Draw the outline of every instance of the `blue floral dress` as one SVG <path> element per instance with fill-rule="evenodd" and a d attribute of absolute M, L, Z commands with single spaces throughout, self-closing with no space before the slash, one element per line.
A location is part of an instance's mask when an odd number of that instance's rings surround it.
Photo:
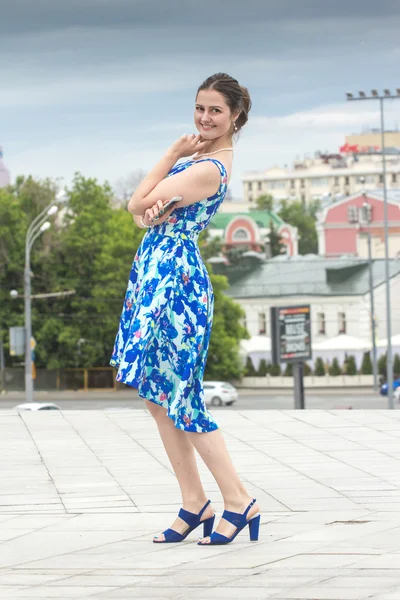
<path fill-rule="evenodd" d="M 185 207 L 177 208 L 164 223 L 147 230 L 133 262 L 118 331 L 110 364 L 118 369 L 117 380 L 138 389 L 139 395 L 167 409 L 167 413 L 178 429 L 195 432 L 209 432 L 219 427 L 207 409 L 204 400 L 203 382 L 212 324 L 214 298 L 211 283 L 197 244 L 199 233 L 204 230 L 224 199 L 227 189 L 227 174 L 224 165 L 215 159 L 202 159 L 212 161 L 219 169 L 221 176 L 220 187 L 215 195 Z M 195 161 L 189 160 L 174 167 L 169 173 L 168 178 L 190 167 Z"/>

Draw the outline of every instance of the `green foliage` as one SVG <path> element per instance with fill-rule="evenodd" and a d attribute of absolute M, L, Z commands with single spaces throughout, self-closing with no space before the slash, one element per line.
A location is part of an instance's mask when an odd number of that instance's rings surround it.
<path fill-rule="evenodd" d="M 400 358 L 399 354 L 396 353 L 394 356 L 393 363 L 393 373 L 395 378 L 396 378 L 400 377 Z"/>
<path fill-rule="evenodd" d="M 281 369 L 280 365 L 272 364 L 271 365 L 269 369 L 269 374 L 272 376 L 277 376 L 281 375 Z"/>
<path fill-rule="evenodd" d="M 312 370 L 308 363 L 304 362 L 306 363 L 303 363 L 303 372 L 304 376 L 308 376 L 312 375 Z"/>
<path fill-rule="evenodd" d="M 386 353 L 382 355 L 381 355 L 378 360 L 378 373 L 385 378 L 386 378 L 387 374 L 387 354 Z"/>
<path fill-rule="evenodd" d="M 287 363 L 286 366 L 284 373 L 284 376 L 289 377 L 293 376 L 293 367 L 292 363 Z"/>
<path fill-rule="evenodd" d="M 260 195 L 255 201 L 255 206 L 253 210 L 265 210 L 270 212 L 273 211 L 274 207 L 274 201 L 273 196 L 269 195 Z"/>
<path fill-rule="evenodd" d="M 345 373 L 352 376 L 357 374 L 357 368 L 355 358 L 352 354 L 346 358 L 345 365 Z"/>
<path fill-rule="evenodd" d="M 277 214 L 287 223 L 298 228 L 299 238 L 299 253 L 304 255 L 310 253 L 318 253 L 318 238 L 316 228 L 316 216 L 319 207 L 319 203 L 315 202 L 307 206 L 303 206 L 302 202 L 292 202 L 285 200 L 281 202 L 281 208 Z"/>
<path fill-rule="evenodd" d="M 270 253 L 271 257 L 279 255 L 283 253 L 285 249 L 285 245 L 282 241 L 281 235 L 278 233 L 277 229 L 272 220 L 271 219 L 270 226 L 270 231 L 268 236 L 269 242 Z"/>
<path fill-rule="evenodd" d="M 314 373 L 317 376 L 324 376 L 325 374 L 325 366 L 322 358 L 320 357 L 318 357 L 315 362 Z"/>
<path fill-rule="evenodd" d="M 218 256 L 222 253 L 223 244 L 223 240 L 219 237 L 211 238 L 209 231 L 206 229 L 201 232 L 199 239 L 199 246 L 203 260 L 206 261 L 210 258 Z"/>
<path fill-rule="evenodd" d="M 247 339 L 250 337 L 245 328 L 241 325 L 241 321 L 244 316 L 244 312 L 240 306 L 223 292 L 229 287 L 226 277 L 213 274 L 210 268 L 208 267 L 214 294 L 215 303 L 213 325 L 210 341 L 207 364 L 205 373 L 206 379 L 239 379 L 243 374 L 243 366 L 240 359 L 239 348 L 241 339 Z"/>
<path fill-rule="evenodd" d="M 268 373 L 268 371 L 269 371 L 267 362 L 265 359 L 261 359 L 259 365 L 257 375 L 261 377 L 265 377 Z"/>
<path fill-rule="evenodd" d="M 250 356 L 247 356 L 244 375 L 248 377 L 253 377 L 257 375 L 257 372 L 252 361 Z"/>
<path fill-rule="evenodd" d="M 373 368 L 371 359 L 370 352 L 365 352 L 363 358 L 361 366 L 361 374 L 366 375 L 371 375 L 373 372 Z"/>
<path fill-rule="evenodd" d="M 342 372 L 337 358 L 335 357 L 329 367 L 329 374 L 332 376 L 336 376 L 341 375 Z"/>

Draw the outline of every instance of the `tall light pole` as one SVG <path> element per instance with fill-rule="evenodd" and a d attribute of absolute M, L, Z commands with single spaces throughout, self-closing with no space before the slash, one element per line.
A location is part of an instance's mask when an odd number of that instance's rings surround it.
<path fill-rule="evenodd" d="M 25 394 L 26 402 L 29 403 L 33 401 L 32 353 L 31 341 L 32 337 L 31 302 L 32 298 L 31 291 L 31 278 L 30 253 L 35 240 L 52 225 L 47 219 L 58 211 L 57 202 L 61 200 L 59 195 L 58 198 L 49 205 L 33 220 L 28 228 L 25 241 L 25 256 L 24 279 L 24 294 L 25 316 Z"/>
<path fill-rule="evenodd" d="M 385 135 L 384 124 L 384 100 L 393 99 L 400 99 L 400 88 L 396 88 L 396 95 L 392 94 L 389 89 L 384 89 L 383 94 L 379 94 L 376 89 L 371 90 L 371 95 L 367 95 L 364 91 L 358 91 L 358 98 L 348 92 L 346 95 L 348 101 L 356 101 L 379 100 L 380 108 L 381 138 L 382 166 L 384 207 L 384 226 L 385 248 L 385 272 L 386 294 L 386 305 L 387 353 L 387 374 L 388 396 L 388 409 L 394 409 L 393 386 L 393 364 L 391 330 L 391 311 L 390 288 L 389 251 L 388 205 L 386 179 Z"/>

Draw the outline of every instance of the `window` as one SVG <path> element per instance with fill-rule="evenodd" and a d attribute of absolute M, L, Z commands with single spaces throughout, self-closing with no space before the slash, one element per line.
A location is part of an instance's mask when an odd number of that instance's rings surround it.
<path fill-rule="evenodd" d="M 261 191 L 262 189 L 262 182 L 258 182 L 258 190 Z"/>
<path fill-rule="evenodd" d="M 359 210 L 359 219 L 361 223 L 371 223 L 372 219 L 372 207 L 369 203 L 365 203 Z"/>
<path fill-rule="evenodd" d="M 304 194 L 302 194 L 301 197 L 301 202 L 303 207 L 304 207 L 306 203 L 306 199 Z"/>
<path fill-rule="evenodd" d="M 260 312 L 259 315 L 259 335 L 266 334 L 266 316 L 265 312 Z"/>
<path fill-rule="evenodd" d="M 392 183 L 396 183 L 397 181 L 397 175 L 398 174 L 394 173 L 392 175 Z"/>
<path fill-rule="evenodd" d="M 295 187 L 295 180 L 291 180 L 290 183 L 291 190 L 292 189 L 296 188 Z"/>
<path fill-rule="evenodd" d="M 367 183 L 371 184 L 375 183 L 375 176 L 373 175 L 364 175 L 366 176 L 361 175 L 356 177 L 356 182 L 359 184 Z"/>
<path fill-rule="evenodd" d="M 335 185 L 339 185 L 340 179 L 340 178 L 336 176 L 334 179 L 334 183 Z"/>
<path fill-rule="evenodd" d="M 345 178 L 345 185 L 349 185 L 350 183 L 350 178 L 351 177 L 347 176 Z"/>
<path fill-rule="evenodd" d="M 305 180 L 303 179 L 301 179 L 300 186 L 302 188 L 306 187 L 305 186 Z"/>
<path fill-rule="evenodd" d="M 232 239 L 237 241 L 241 241 L 249 239 L 249 235 L 247 231 L 245 229 L 241 228 L 240 228 L 238 229 L 237 229 L 233 232 Z"/>
<path fill-rule="evenodd" d="M 252 191 L 252 182 L 248 182 L 248 191 Z"/>
<path fill-rule="evenodd" d="M 326 332 L 325 317 L 325 313 L 320 312 L 320 313 L 317 314 L 318 332 L 319 334 L 324 335 Z"/>
<path fill-rule="evenodd" d="M 351 223 L 358 223 L 358 207 L 353 205 L 350 205 L 348 208 L 348 222 Z"/>
<path fill-rule="evenodd" d="M 329 179 L 327 178 L 320 177 L 318 178 L 312 178 L 311 181 L 311 186 L 314 187 L 325 187 L 329 185 Z"/>
<path fill-rule="evenodd" d="M 379 175 L 379 183 L 383 183 L 383 175 Z"/>
<path fill-rule="evenodd" d="M 339 312 L 338 315 L 338 320 L 339 324 L 338 333 L 341 334 L 345 334 L 346 332 L 346 316 L 344 312 Z"/>
<path fill-rule="evenodd" d="M 286 185 L 285 182 L 286 181 L 281 181 L 277 180 L 279 181 L 269 181 L 268 183 L 268 187 L 271 189 L 284 189 Z"/>
<path fill-rule="evenodd" d="M 242 325 L 247 331 L 247 320 L 245 315 L 242 319 Z"/>
<path fill-rule="evenodd" d="M 249 202 L 252 202 L 253 201 L 253 197 L 254 196 L 250 195 L 248 197 Z"/>

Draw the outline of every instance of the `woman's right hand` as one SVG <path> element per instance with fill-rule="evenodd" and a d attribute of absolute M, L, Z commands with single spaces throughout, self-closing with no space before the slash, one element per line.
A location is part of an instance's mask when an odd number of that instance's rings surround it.
<path fill-rule="evenodd" d="M 146 210 L 143 219 L 143 223 L 148 226 L 153 226 L 158 225 L 166 221 L 175 209 L 176 205 L 170 206 L 164 213 L 164 206 L 162 200 L 158 200 L 156 204 L 152 207 Z"/>
<path fill-rule="evenodd" d="M 177 161 L 181 158 L 191 156 L 196 153 L 200 153 L 209 145 L 210 141 L 203 141 L 200 134 L 194 134 L 186 135 L 186 134 L 177 139 L 168 149 L 167 154 L 172 154 Z"/>

